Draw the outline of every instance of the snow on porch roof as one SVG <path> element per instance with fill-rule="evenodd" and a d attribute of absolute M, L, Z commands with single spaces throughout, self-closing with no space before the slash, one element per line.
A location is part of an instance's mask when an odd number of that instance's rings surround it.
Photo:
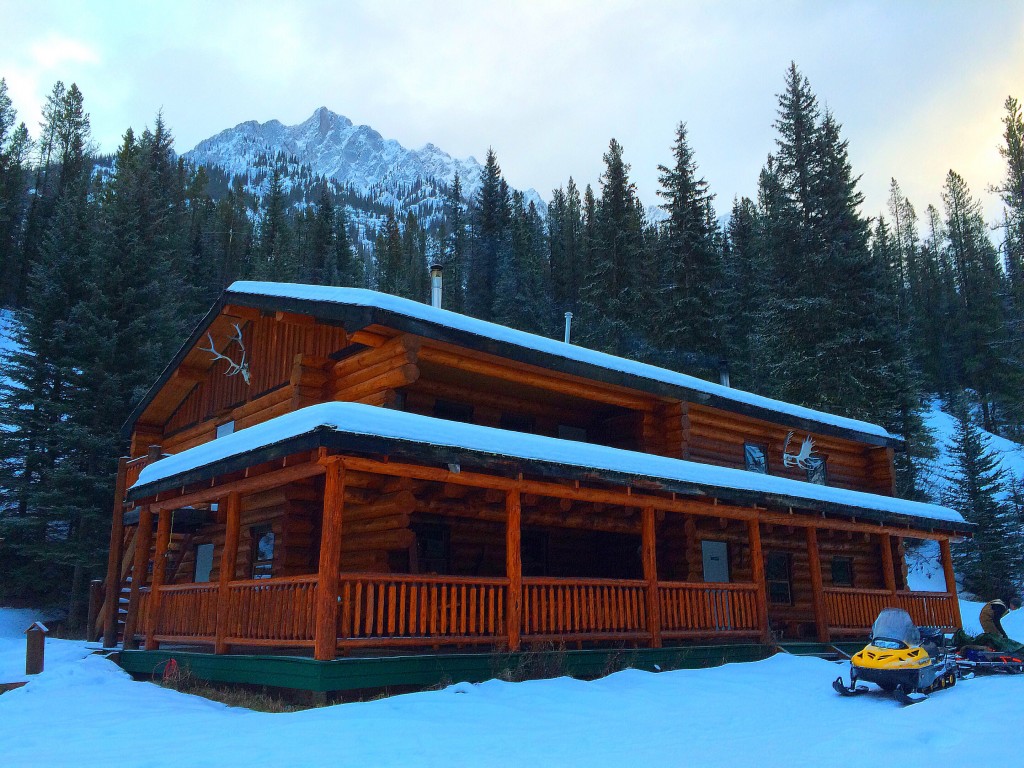
<path fill-rule="evenodd" d="M 758 418 L 788 417 L 789 425 L 805 429 L 816 426 L 853 434 L 854 439 L 872 438 L 873 443 L 901 442 L 902 438 L 889 432 L 879 425 L 827 413 L 769 398 L 666 369 L 480 320 L 406 299 L 365 289 L 268 282 L 236 281 L 225 291 L 225 302 L 236 300 L 244 304 L 261 297 L 297 302 L 293 309 L 318 314 L 309 304 L 322 304 L 378 310 L 420 324 L 424 323 L 540 354 L 549 358 L 538 362 L 541 366 L 557 364 L 558 359 L 578 363 L 625 377 L 624 386 L 656 385 L 683 390 L 696 402 L 741 411 Z M 412 332 L 424 332 L 419 327 Z"/>
<path fill-rule="evenodd" d="M 321 445 L 373 452 L 420 459 L 433 451 L 431 458 L 437 460 L 436 448 L 446 449 L 442 460 L 472 465 L 474 457 L 494 457 L 521 461 L 526 472 L 533 468 L 551 476 L 600 478 L 625 484 L 638 479 L 654 481 L 667 490 L 698 496 L 714 496 L 746 503 L 764 502 L 846 515 L 964 531 L 971 528 L 957 512 L 944 507 L 755 473 L 596 445 L 445 420 L 355 403 L 324 403 L 308 407 L 170 456 L 145 467 L 129 493 L 133 499 L 237 469 L 237 458 L 278 448 L 278 454 L 311 448 L 301 440 L 319 434 Z"/>

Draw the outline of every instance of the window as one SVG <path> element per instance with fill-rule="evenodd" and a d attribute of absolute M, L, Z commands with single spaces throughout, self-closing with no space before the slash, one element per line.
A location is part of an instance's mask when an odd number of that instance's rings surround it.
<path fill-rule="evenodd" d="M 751 443 L 744 443 L 744 459 L 745 469 L 749 471 L 764 474 L 768 473 L 766 449 L 763 446 Z"/>
<path fill-rule="evenodd" d="M 251 526 L 250 532 L 252 545 L 251 554 L 252 563 L 251 572 L 251 578 L 256 579 L 271 578 L 272 574 L 275 543 L 275 535 L 270 525 Z"/>
<path fill-rule="evenodd" d="M 831 569 L 833 586 L 840 587 L 850 587 L 854 586 L 853 570 L 853 560 L 849 557 L 833 557 L 831 561 Z"/>
<path fill-rule="evenodd" d="M 807 470 L 807 478 L 809 482 L 821 485 L 827 485 L 827 459 L 823 457 L 811 460 Z"/>
<path fill-rule="evenodd" d="M 789 553 L 779 552 L 768 552 L 766 558 L 766 566 L 765 571 L 767 592 L 769 601 L 774 604 L 787 605 L 792 605 L 792 558 Z"/>
<path fill-rule="evenodd" d="M 557 437 L 561 439 L 570 440 L 578 442 L 586 442 L 588 437 L 586 429 L 575 426 L 563 424 L 558 425 Z"/>
<path fill-rule="evenodd" d="M 194 573 L 193 582 L 198 583 L 209 582 L 212 570 L 214 551 L 214 544 L 210 543 L 197 544 L 194 551 Z"/>
<path fill-rule="evenodd" d="M 216 431 L 216 438 L 218 439 L 234 433 L 234 420 L 223 423 L 217 426 Z"/>
<path fill-rule="evenodd" d="M 511 412 L 502 412 L 499 425 L 503 429 L 526 433 L 535 433 L 535 420 L 533 416 L 526 414 L 522 414 Z"/>
<path fill-rule="evenodd" d="M 451 421 L 471 423 L 473 416 L 473 406 L 461 403 L 439 399 L 435 401 L 432 413 L 434 417 Z"/>
<path fill-rule="evenodd" d="M 450 573 L 450 530 L 446 525 L 438 524 L 420 524 L 413 528 L 416 538 L 417 571 L 423 573 L 446 574 Z"/>
<path fill-rule="evenodd" d="M 702 541 L 703 577 L 705 583 L 729 583 L 729 576 L 728 547 L 727 542 L 707 540 Z"/>
<path fill-rule="evenodd" d="M 528 530 L 523 530 L 521 534 L 521 550 L 522 572 L 523 576 L 539 577 L 549 575 L 549 560 L 548 556 L 549 544 L 549 535 L 546 531 Z"/>

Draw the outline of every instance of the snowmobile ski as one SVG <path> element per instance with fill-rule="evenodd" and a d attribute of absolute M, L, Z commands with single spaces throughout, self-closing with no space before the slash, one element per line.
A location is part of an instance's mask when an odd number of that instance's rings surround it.
<path fill-rule="evenodd" d="M 864 685 L 857 685 L 855 681 L 849 687 L 845 685 L 841 676 L 833 682 L 833 687 L 836 692 L 844 696 L 855 696 L 866 692 L 870 689 Z"/>
<path fill-rule="evenodd" d="M 929 695 L 921 692 L 913 691 L 907 691 L 902 685 L 898 685 L 893 692 L 894 698 L 902 705 L 907 706 L 925 701 L 929 698 Z"/>

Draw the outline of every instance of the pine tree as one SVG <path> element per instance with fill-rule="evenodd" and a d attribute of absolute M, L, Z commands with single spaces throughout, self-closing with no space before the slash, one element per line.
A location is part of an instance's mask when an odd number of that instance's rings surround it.
<path fill-rule="evenodd" d="M 1005 239 L 1004 244 L 1006 266 L 1012 289 L 1018 317 L 1024 316 L 1024 118 L 1019 100 L 1008 96 L 1005 102 L 1003 145 L 998 149 L 1006 162 L 1006 177 L 996 191 L 1000 194 L 1006 209 Z"/>
<path fill-rule="evenodd" d="M 22 272 L 21 233 L 23 228 L 28 199 L 26 192 L 26 184 L 28 176 L 28 158 L 32 145 L 24 122 L 15 126 L 16 112 L 8 95 L 6 81 L 0 77 L 0 282 L 5 288 L 0 294 L 0 303 L 11 304 L 17 300 L 16 285 Z"/>
<path fill-rule="evenodd" d="M 673 150 L 673 167 L 658 166 L 661 188 L 658 193 L 665 201 L 662 207 L 668 215 L 655 250 L 659 256 L 654 278 L 654 294 L 650 297 L 653 310 L 653 340 L 663 348 L 719 355 L 723 353 L 720 327 L 721 305 L 717 298 L 722 288 L 722 264 L 712 195 L 705 179 L 699 176 L 693 152 L 689 145 L 685 123 L 679 123 Z"/>
<path fill-rule="evenodd" d="M 954 278 L 957 298 L 954 316 L 953 335 L 956 345 L 953 356 L 959 363 L 958 380 L 976 391 L 982 409 L 985 429 L 997 431 L 994 409 L 996 399 L 1015 378 L 1000 354 L 1000 347 L 1005 341 L 1005 317 L 1000 295 L 1002 277 L 997 253 L 988 237 L 980 203 L 972 197 L 963 178 L 951 170 L 947 175 L 943 196 L 946 215 L 945 226 L 947 240 L 945 257 Z"/>
<path fill-rule="evenodd" d="M 954 554 L 957 571 L 961 576 L 966 590 L 982 600 L 987 600 L 1017 593 L 1022 574 L 1021 531 L 1014 519 L 1013 508 L 1004 498 L 1006 491 L 1006 476 L 989 446 L 989 442 L 961 410 L 953 444 L 954 474 L 946 478 L 949 484 L 943 499 L 944 503 L 962 514 L 965 519 L 977 525 L 973 538 L 957 547 Z"/>
<path fill-rule="evenodd" d="M 465 305 L 467 245 L 468 238 L 465 207 L 460 177 L 457 172 L 445 198 L 445 215 L 448 231 L 447 236 L 443 238 L 441 250 L 441 262 L 444 268 L 444 291 L 443 300 L 445 308 L 457 312 L 463 312 Z"/>
<path fill-rule="evenodd" d="M 602 194 L 597 206 L 591 237 L 588 269 L 580 293 L 582 324 L 580 333 L 589 345 L 617 354 L 623 354 L 637 345 L 637 339 L 632 329 L 636 307 L 642 304 L 641 287 L 636 274 L 644 253 L 642 209 L 636 197 L 635 187 L 629 179 L 629 165 L 624 161 L 620 144 L 613 138 L 604 156 L 605 168 L 600 180 Z"/>
<path fill-rule="evenodd" d="M 471 248 L 468 260 L 469 271 L 466 277 L 465 309 L 467 313 L 485 320 L 493 320 L 498 276 L 498 266 L 508 246 L 509 200 L 508 186 L 503 178 L 493 149 L 489 149 L 484 168 L 481 173 L 481 187 L 475 199 L 471 215 Z"/>

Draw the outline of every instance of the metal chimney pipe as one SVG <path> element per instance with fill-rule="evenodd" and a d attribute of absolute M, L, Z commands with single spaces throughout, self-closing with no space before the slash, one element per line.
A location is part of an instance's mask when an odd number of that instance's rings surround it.
<path fill-rule="evenodd" d="M 570 341 L 571 327 L 573 314 L 570 310 L 565 313 L 565 321 L 564 342 L 567 344 L 571 343 Z"/>
<path fill-rule="evenodd" d="M 431 306 L 437 308 L 441 308 L 442 298 L 442 276 L 443 266 L 438 263 L 430 264 L 431 290 Z"/>
<path fill-rule="evenodd" d="M 730 374 L 727 360 L 723 359 L 719 361 L 719 382 L 722 386 L 731 387 L 730 380 Z"/>

